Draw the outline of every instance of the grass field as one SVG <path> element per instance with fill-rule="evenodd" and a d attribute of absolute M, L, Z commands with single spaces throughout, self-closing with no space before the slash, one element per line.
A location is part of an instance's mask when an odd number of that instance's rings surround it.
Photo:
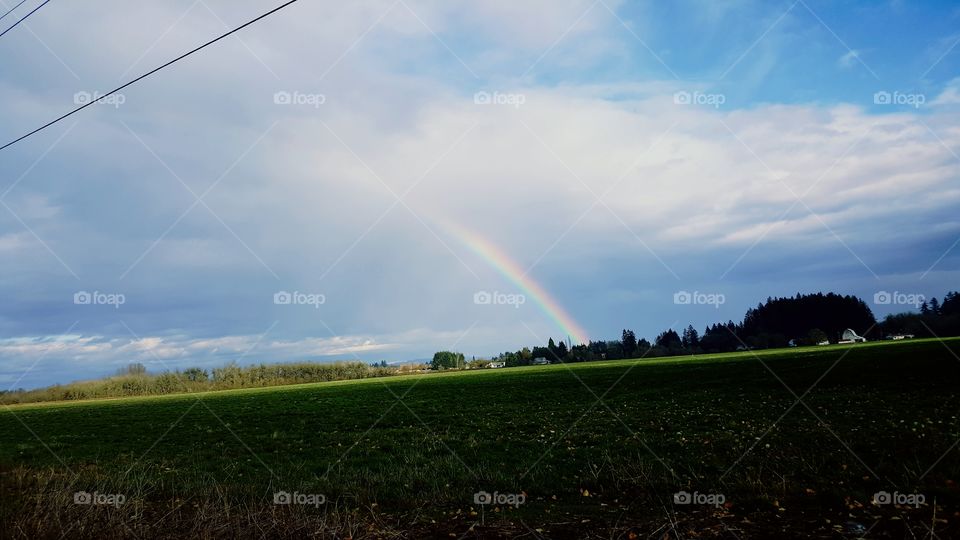
<path fill-rule="evenodd" d="M 447 373 L 188 395 L 16 406 L 0 410 L 0 514 L 7 537 L 450 537 L 605 538 L 926 537 L 958 537 L 960 465 L 960 340 L 924 340 L 651 360 L 604 362 Z M 123 495 L 123 505 L 74 504 L 75 492 Z M 304 495 L 323 495 L 323 504 L 274 504 L 275 492 Z M 475 504 L 475 493 L 517 494 L 524 504 Z M 884 491 L 913 504 L 872 504 L 873 494 Z M 675 504 L 677 491 L 693 493 L 712 504 Z"/>

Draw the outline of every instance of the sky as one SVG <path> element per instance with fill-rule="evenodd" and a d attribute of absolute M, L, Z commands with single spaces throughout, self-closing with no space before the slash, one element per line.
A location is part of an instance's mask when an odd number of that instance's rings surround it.
<path fill-rule="evenodd" d="M 29 388 L 103 376 L 130 362 L 143 362 L 150 371 L 261 362 L 424 359 L 445 348 L 480 358 L 556 339 L 614 339 L 627 327 L 650 340 L 663 330 L 736 319 L 767 297 L 829 290 L 863 297 L 877 316 L 915 309 L 916 300 L 959 289 L 960 237 L 960 8 L 951 2 L 749 1 L 488 0 L 483 2 L 303 0 L 0 152 L 0 388 Z M 53 0 L 0 39 L 0 143 L 8 142 L 271 8 L 268 2 L 214 0 L 102 1 L 95 6 Z M 1 30 L 40 3 L 31 0 L 0 22 Z"/>

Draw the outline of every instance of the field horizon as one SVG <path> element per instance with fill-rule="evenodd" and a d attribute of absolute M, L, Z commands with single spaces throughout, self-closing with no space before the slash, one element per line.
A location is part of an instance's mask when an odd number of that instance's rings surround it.
<path fill-rule="evenodd" d="M 681 363 L 685 362 L 735 360 L 747 358 L 759 358 L 782 355 L 785 351 L 806 352 L 820 350 L 845 350 L 855 348 L 893 346 L 907 344 L 930 343 L 960 341 L 960 337 L 935 337 L 896 341 L 872 341 L 854 344 L 830 344 L 829 349 L 808 347 L 791 347 L 716 353 L 703 353 L 663 357 L 648 357 L 605 360 L 596 360 L 588 362 L 560 362 L 537 366 L 513 366 L 493 369 L 487 368 L 475 368 L 432 370 L 392 375 L 386 378 L 392 380 L 399 378 L 410 380 L 427 377 L 490 374 L 503 370 L 518 370 L 585 369 L 638 364 L 649 365 Z M 274 391 L 280 389 L 308 388 L 317 386 L 363 384 L 375 384 L 384 378 L 374 377 L 363 379 L 351 379 L 274 385 L 258 387 L 233 388 L 195 391 L 178 391 L 165 394 L 109 397 L 85 399 L 62 399 L 24 403 L 12 403 L 4 405 L 11 409 L 77 404 L 86 404 L 115 401 L 133 401 L 171 398 L 175 399 L 189 396 L 228 395 L 234 393 Z M 70 384 L 87 381 L 72 381 Z"/>

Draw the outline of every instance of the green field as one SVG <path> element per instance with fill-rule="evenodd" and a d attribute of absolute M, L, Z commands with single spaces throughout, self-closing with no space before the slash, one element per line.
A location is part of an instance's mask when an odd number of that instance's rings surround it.
<path fill-rule="evenodd" d="M 468 371 L 200 394 L 16 406 L 0 410 L 0 513 L 6 537 L 410 537 L 645 538 L 730 537 L 930 537 L 958 537 L 960 465 L 960 340 L 921 340 L 688 357 Z M 73 504 L 77 491 L 124 495 L 121 506 Z M 874 492 L 923 495 L 920 506 L 871 504 Z M 324 495 L 322 505 L 274 505 L 274 492 Z M 524 495 L 520 506 L 474 504 L 475 492 Z M 722 495 L 724 504 L 674 504 L 674 492 Z"/>

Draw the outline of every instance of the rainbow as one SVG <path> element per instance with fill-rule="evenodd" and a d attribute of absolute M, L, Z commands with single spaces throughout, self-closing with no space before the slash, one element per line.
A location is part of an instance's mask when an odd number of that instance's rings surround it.
<path fill-rule="evenodd" d="M 560 338 L 570 337 L 575 344 L 587 344 L 589 340 L 587 333 L 583 329 L 543 287 L 528 276 L 525 270 L 518 264 L 501 248 L 482 236 L 444 219 L 445 230 L 451 233 L 463 244 L 489 264 L 524 293 L 565 335 Z"/>

